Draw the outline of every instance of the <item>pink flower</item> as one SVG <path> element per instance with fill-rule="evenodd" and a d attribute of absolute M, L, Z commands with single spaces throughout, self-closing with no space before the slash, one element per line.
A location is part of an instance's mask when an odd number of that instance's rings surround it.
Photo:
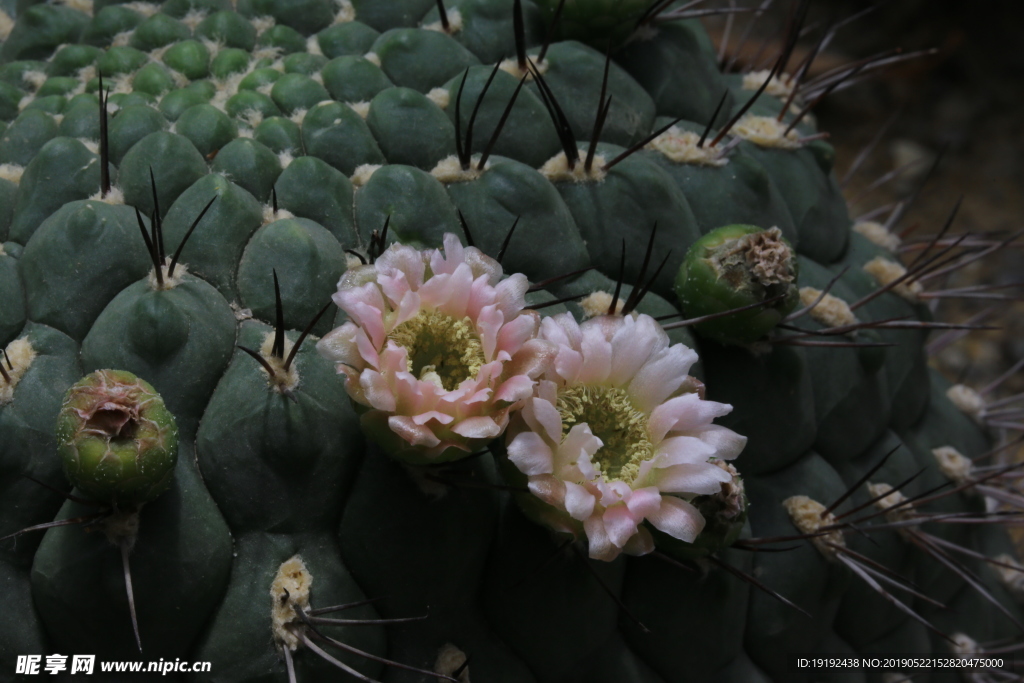
<path fill-rule="evenodd" d="M 698 355 L 682 344 L 669 345 L 668 336 L 650 316 L 604 316 L 579 324 L 568 313 L 543 320 L 540 337 L 559 346 L 553 363 L 513 421 L 506 438 L 508 459 L 526 476 L 530 492 L 546 505 L 539 509 L 534 503 L 532 514 L 557 530 L 577 534 L 582 530 L 588 539 L 590 557 L 611 561 L 622 552 L 638 555 L 653 551 L 653 538 L 643 521 L 675 538 L 692 543 L 704 527 L 704 519 L 689 500 L 698 495 L 717 493 L 732 477 L 712 460 L 734 459 L 745 446 L 746 438 L 711 421 L 732 411 L 729 405 L 703 400 L 695 389 L 697 383 L 687 375 Z"/>
<path fill-rule="evenodd" d="M 524 310 L 527 278 L 519 273 L 502 280 L 501 265 L 475 248 L 463 247 L 455 235 L 446 234 L 443 249 L 422 251 L 395 243 L 373 263 L 350 270 L 341 279 L 333 301 L 348 314 L 349 321 L 325 336 L 317 345 L 321 355 L 336 362 L 339 373 L 345 373 L 347 392 L 358 405 L 368 408 L 361 416 L 365 430 L 392 454 L 412 463 L 440 462 L 460 458 L 504 432 L 511 409 L 532 394 L 535 381 L 553 357 L 554 345 L 535 338 L 540 318 L 534 311 Z"/>

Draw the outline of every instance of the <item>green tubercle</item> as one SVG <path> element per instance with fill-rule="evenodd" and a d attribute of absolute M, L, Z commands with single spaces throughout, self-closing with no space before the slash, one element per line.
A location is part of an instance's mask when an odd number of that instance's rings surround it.
<path fill-rule="evenodd" d="M 88 496 L 122 507 L 139 505 L 153 500 L 170 486 L 177 458 L 178 432 L 175 420 L 152 385 L 129 372 L 114 370 L 98 370 L 85 377 L 68 390 L 57 420 L 58 451 L 68 480 Z"/>
<path fill-rule="evenodd" d="M 728 225 L 713 230 L 692 245 L 676 277 L 675 290 L 683 311 L 688 318 L 704 317 L 759 304 L 763 305 L 698 323 L 695 328 L 703 336 L 725 344 L 736 345 L 753 343 L 767 334 L 795 308 L 799 300 L 797 285 L 797 264 L 793 250 L 778 228 L 763 229 L 750 225 Z"/>

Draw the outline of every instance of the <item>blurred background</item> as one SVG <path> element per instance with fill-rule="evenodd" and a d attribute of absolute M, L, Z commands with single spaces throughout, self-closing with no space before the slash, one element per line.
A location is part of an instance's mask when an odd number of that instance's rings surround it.
<path fill-rule="evenodd" d="M 886 68 L 855 86 L 828 96 L 815 110 L 821 130 L 832 132 L 831 142 L 837 149 L 837 175 L 842 178 L 858 155 L 895 114 L 894 120 L 872 153 L 844 188 L 855 217 L 905 198 L 918 185 L 940 151 L 946 149 L 940 165 L 898 227 L 908 243 L 940 230 L 961 194 L 965 198 L 950 233 L 983 233 L 998 238 L 1024 229 L 1024 25 L 1024 4 L 1019 0 L 894 0 L 872 3 L 859 0 L 813 0 L 807 19 L 810 29 L 790 62 L 791 68 L 813 49 L 825 26 L 864 11 L 870 11 L 841 28 L 828 48 L 816 58 L 811 75 L 898 47 L 905 53 L 935 47 L 936 53 Z M 1010 287 L 988 292 L 1006 299 L 941 299 L 937 313 L 939 320 L 964 321 L 993 309 L 985 324 L 1000 325 L 999 331 L 973 333 L 947 347 L 934 361 L 951 379 L 981 387 L 1024 358 L 1024 303 L 1018 302 L 1024 287 Z M 727 61 L 734 58 L 738 67 L 768 68 L 779 52 L 791 10 L 789 0 L 776 0 L 759 20 L 749 13 L 735 14 L 729 28 L 724 16 L 709 17 L 705 21 Z M 942 290 L 967 285 L 1024 283 L 1024 239 L 952 274 Z M 1024 392 L 1024 372 L 1018 372 L 1001 387 L 1002 396 Z M 733 0 L 737 7 L 761 6 L 761 0 Z M 746 41 L 739 41 L 749 23 L 753 26 Z M 895 176 L 876 186 L 876 182 L 894 172 Z"/>

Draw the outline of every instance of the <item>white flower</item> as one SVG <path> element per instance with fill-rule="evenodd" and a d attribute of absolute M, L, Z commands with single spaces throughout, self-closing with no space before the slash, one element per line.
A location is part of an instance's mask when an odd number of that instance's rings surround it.
<path fill-rule="evenodd" d="M 648 316 L 603 316 L 578 324 L 568 313 L 543 320 L 540 337 L 559 346 L 555 360 L 510 426 L 506 441 L 509 460 L 527 477 L 530 492 L 553 509 L 542 516 L 548 524 L 562 531 L 578 532 L 580 526 L 588 539 L 590 557 L 611 561 L 621 553 L 644 554 L 653 550 L 653 539 L 643 521 L 679 540 L 692 543 L 704 527 L 704 518 L 689 501 L 695 496 L 718 493 L 733 477 L 711 459 L 727 460 L 738 456 L 747 439 L 711 421 L 731 411 L 730 405 L 704 400 L 694 391 L 687 372 L 697 359 L 697 353 L 681 344 L 672 345 L 658 323 Z"/>

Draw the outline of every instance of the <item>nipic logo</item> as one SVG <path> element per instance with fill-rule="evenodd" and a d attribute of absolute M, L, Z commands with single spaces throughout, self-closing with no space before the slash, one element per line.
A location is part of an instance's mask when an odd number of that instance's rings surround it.
<path fill-rule="evenodd" d="M 42 655 L 18 655 L 15 673 L 32 675 L 44 673 L 53 675 L 67 671 L 71 674 L 92 674 L 95 666 L 95 655 L 74 655 L 70 657 L 70 669 L 67 655 L 54 654 L 45 656 L 45 663 Z"/>

